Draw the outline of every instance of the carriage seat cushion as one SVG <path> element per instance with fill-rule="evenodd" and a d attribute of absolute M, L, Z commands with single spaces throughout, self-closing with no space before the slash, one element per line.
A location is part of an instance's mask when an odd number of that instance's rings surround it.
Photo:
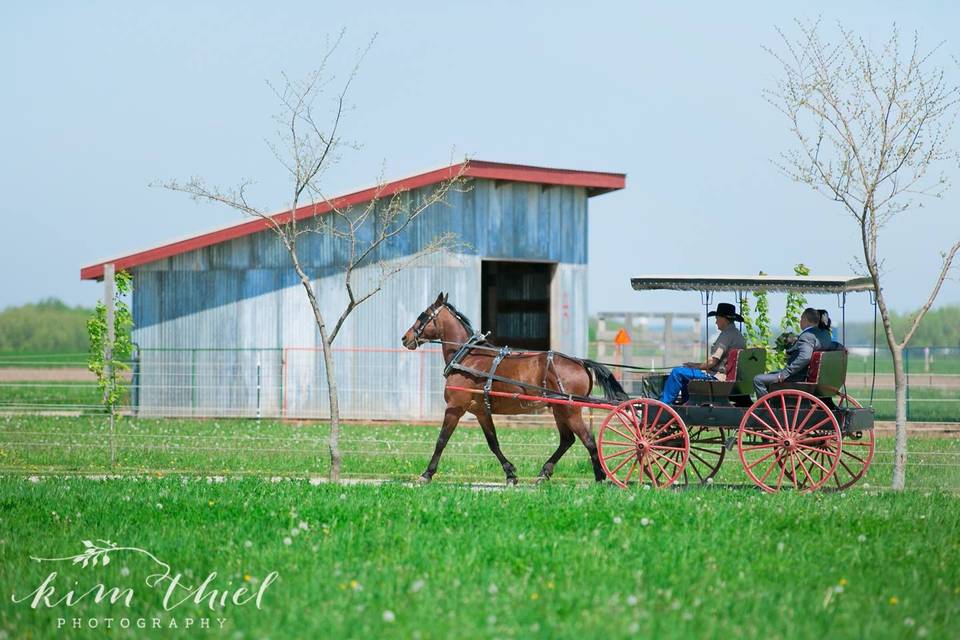
<path fill-rule="evenodd" d="M 816 383 L 818 379 L 823 355 L 825 351 L 815 351 L 812 356 L 809 364 L 805 381 L 809 383 Z"/>
<path fill-rule="evenodd" d="M 724 374 L 725 372 L 725 381 L 733 381 L 737 379 L 737 371 L 740 352 L 741 354 L 741 349 L 734 348 L 729 350 L 726 360 Z"/>

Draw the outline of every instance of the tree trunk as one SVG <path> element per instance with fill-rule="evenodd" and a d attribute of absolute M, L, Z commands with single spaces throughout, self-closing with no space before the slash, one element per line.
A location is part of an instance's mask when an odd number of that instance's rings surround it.
<path fill-rule="evenodd" d="M 330 471 L 330 480 L 335 483 L 339 482 L 341 467 L 341 453 L 339 448 L 340 422 L 338 394 L 332 352 L 332 346 L 325 327 L 321 327 L 320 330 L 323 349 L 323 354 L 328 387 L 331 426 L 329 446 L 331 466 Z"/>
<path fill-rule="evenodd" d="M 895 434 L 892 489 L 899 491 L 905 489 L 905 472 L 907 457 L 907 431 L 906 392 L 907 382 L 903 360 L 903 346 L 898 346 L 891 348 L 894 367 L 895 391 L 896 402 L 895 425 Z"/>

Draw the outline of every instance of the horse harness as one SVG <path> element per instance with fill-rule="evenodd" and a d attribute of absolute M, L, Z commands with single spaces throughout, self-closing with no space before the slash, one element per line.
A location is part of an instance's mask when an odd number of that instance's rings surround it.
<path fill-rule="evenodd" d="M 548 351 L 542 386 L 534 385 L 497 375 L 496 372 L 502 360 L 512 353 L 512 349 L 506 346 L 495 349 L 484 347 L 480 348 L 496 352 L 488 371 L 483 371 L 460 363 L 471 350 L 486 340 L 486 334 L 475 333 L 464 343 L 459 348 L 446 366 L 443 373 L 445 378 L 455 371 L 459 371 L 477 377 L 486 379 L 483 389 L 483 401 L 488 413 L 492 415 L 492 405 L 490 397 L 490 392 L 495 381 L 538 391 L 543 395 L 547 393 L 554 397 L 561 396 L 571 401 L 575 398 L 571 395 L 566 393 L 554 361 L 554 351 Z M 547 388 L 548 376 L 552 368 L 560 391 Z"/>

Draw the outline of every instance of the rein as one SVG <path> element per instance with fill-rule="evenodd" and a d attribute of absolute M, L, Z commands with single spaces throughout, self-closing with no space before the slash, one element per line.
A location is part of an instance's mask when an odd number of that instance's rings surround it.
<path fill-rule="evenodd" d="M 501 347 L 496 347 L 484 346 L 479 344 L 463 343 L 441 340 L 425 340 L 421 344 L 434 344 L 454 346 L 460 348 L 468 346 L 470 350 L 481 350 L 499 354 Z M 606 362 L 592 361 L 598 364 L 609 367 L 655 373 L 671 369 L 673 367 L 644 367 Z M 511 356 L 515 357 L 520 356 L 529 356 L 552 353 L 551 351 L 543 350 L 526 350 L 511 352 Z"/>

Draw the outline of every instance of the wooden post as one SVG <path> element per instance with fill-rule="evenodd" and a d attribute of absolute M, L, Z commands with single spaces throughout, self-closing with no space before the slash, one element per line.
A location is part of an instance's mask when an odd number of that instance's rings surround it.
<path fill-rule="evenodd" d="M 110 429 L 110 467 L 114 467 L 115 461 L 114 418 L 114 408 L 110 398 L 113 388 L 113 378 L 112 355 L 115 338 L 115 269 L 113 263 L 104 264 L 104 303 L 106 310 L 106 318 L 107 334 L 104 341 L 103 351 L 104 361 L 104 378 L 107 382 L 104 391 L 104 403 L 108 406 Z"/>

